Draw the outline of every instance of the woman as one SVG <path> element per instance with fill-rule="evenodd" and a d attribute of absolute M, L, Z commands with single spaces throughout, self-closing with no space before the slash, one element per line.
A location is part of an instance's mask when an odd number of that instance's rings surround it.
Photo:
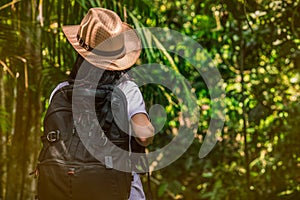
<path fill-rule="evenodd" d="M 117 14 L 109 10 L 101 8 L 91 8 L 83 19 L 80 25 L 68 26 L 63 26 L 63 31 L 69 42 L 77 52 L 78 56 L 73 69 L 69 77 L 69 80 L 59 84 L 51 94 L 50 101 L 54 94 L 60 89 L 79 80 L 85 84 L 98 85 L 114 84 L 123 92 L 127 100 L 128 120 L 131 124 L 132 129 L 136 140 L 138 144 L 144 147 L 148 145 L 152 142 L 154 134 L 154 129 L 149 120 L 145 107 L 144 100 L 138 87 L 129 77 L 126 73 L 135 63 L 139 57 L 141 49 L 141 42 L 135 31 L 128 25 L 122 21 Z M 134 200 L 140 200 L 145 199 L 145 197 L 139 175 L 133 172 L 133 177 L 129 199 Z M 91 83 L 91 80 L 98 80 L 98 83 Z M 128 197 L 129 193 L 124 195 Z M 101 73 L 101 77 L 97 76 Z M 100 195 L 98 199 L 102 199 Z"/>

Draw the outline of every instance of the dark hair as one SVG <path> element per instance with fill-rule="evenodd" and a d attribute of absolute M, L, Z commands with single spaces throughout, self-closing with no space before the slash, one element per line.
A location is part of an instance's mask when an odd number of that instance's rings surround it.
<path fill-rule="evenodd" d="M 128 74 L 127 75 L 128 70 L 115 71 L 105 70 L 98 68 L 94 66 L 88 62 L 79 54 L 78 54 L 77 58 L 67 81 L 71 83 L 74 82 L 76 78 L 77 79 L 87 82 L 99 79 L 99 77 L 94 77 L 100 75 L 101 73 L 101 77 L 100 80 L 98 81 L 98 85 L 110 84 L 114 84 L 119 81 L 129 80 L 130 78 Z M 82 73 L 77 77 L 78 72 L 80 68 L 85 71 Z M 82 69 L 81 66 L 85 66 Z"/>

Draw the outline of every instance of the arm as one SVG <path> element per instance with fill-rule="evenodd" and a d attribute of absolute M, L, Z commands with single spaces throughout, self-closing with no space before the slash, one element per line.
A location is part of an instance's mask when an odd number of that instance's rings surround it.
<path fill-rule="evenodd" d="M 152 142 L 154 135 L 154 128 L 148 118 L 146 114 L 142 113 L 138 113 L 134 115 L 133 115 L 131 119 L 131 122 L 132 126 L 136 139 L 139 144 L 143 146 L 147 146 Z"/>

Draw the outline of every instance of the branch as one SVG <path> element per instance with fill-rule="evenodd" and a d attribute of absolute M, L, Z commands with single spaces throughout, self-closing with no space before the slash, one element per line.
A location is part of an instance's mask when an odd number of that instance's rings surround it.
<path fill-rule="evenodd" d="M 22 0 L 12 0 L 11 2 L 4 5 L 0 7 L 0 11 L 10 6 L 15 4 L 16 3 L 20 2 Z"/>
<path fill-rule="evenodd" d="M 1 59 L 0 62 L 0 63 L 3 67 L 3 71 L 8 71 L 9 75 L 10 74 L 15 80 L 16 78 L 13 73 L 8 67 Z"/>
<path fill-rule="evenodd" d="M 253 32 L 254 32 L 251 25 L 249 19 L 248 18 L 247 9 L 246 11 L 247 0 L 244 0 L 244 5 L 243 9 L 246 19 L 248 26 L 253 34 Z"/>

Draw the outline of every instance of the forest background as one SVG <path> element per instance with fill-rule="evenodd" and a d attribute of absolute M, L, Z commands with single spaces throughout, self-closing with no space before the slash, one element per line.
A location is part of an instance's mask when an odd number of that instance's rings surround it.
<path fill-rule="evenodd" d="M 177 55 L 169 54 L 162 50 L 143 50 L 139 63 L 153 62 L 171 66 L 187 80 L 193 88 L 201 114 L 198 126 L 198 130 L 192 145 L 180 158 L 168 166 L 152 173 L 151 178 L 152 193 L 155 199 L 210 199 L 214 200 L 225 199 L 300 199 L 300 106 L 298 102 L 300 91 L 300 0 L 173 0 L 85 0 L 1 0 L 0 7 L 0 174 L 0 199 L 11 200 L 33 199 L 36 191 L 36 179 L 28 174 L 35 169 L 39 150 L 41 149 L 42 122 L 48 103 L 50 93 L 57 83 L 65 80 L 73 65 L 76 55 L 62 34 L 61 25 L 79 24 L 82 18 L 90 7 L 104 7 L 116 11 L 122 19 L 136 27 L 167 27 L 191 38 L 201 44 L 215 64 L 222 77 L 226 95 L 223 100 L 225 105 L 225 123 L 216 145 L 206 157 L 199 159 L 198 153 L 209 126 L 212 112 L 210 94 L 202 77 L 191 64 Z M 149 84 L 141 87 L 147 106 L 158 104 L 165 105 L 168 120 L 150 147 L 150 151 L 164 146 L 173 138 L 178 127 L 178 115 L 180 111 L 176 97 L 168 89 Z M 188 52 L 192 49 L 184 48 L 179 51 Z M 142 177 L 144 184 L 147 177 Z"/>

